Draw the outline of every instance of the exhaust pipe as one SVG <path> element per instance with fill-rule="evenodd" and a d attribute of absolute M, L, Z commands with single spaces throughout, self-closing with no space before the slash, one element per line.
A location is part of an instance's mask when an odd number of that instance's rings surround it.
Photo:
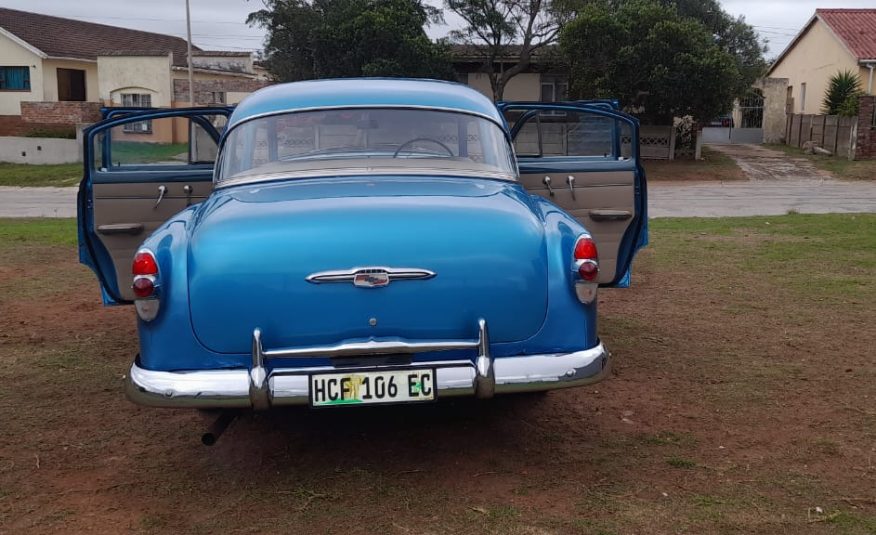
<path fill-rule="evenodd" d="M 231 411 L 222 411 L 219 415 L 202 435 L 201 440 L 202 444 L 206 446 L 213 446 L 236 417 L 238 413 Z"/>

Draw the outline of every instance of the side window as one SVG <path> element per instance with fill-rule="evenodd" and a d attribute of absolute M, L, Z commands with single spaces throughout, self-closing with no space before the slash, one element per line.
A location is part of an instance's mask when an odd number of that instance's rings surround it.
<path fill-rule="evenodd" d="M 31 89 L 29 66 L 0 66 L 0 91 L 30 91 Z"/>
<path fill-rule="evenodd" d="M 614 119 L 583 111 L 566 111 L 544 110 L 526 117 L 525 122 L 515 136 L 515 150 L 519 157 L 615 157 L 616 138 L 621 134 Z M 525 116 L 519 112 L 506 113 L 506 118 L 512 125 Z"/>
<path fill-rule="evenodd" d="M 217 144 L 209 130 L 221 132 L 227 119 L 223 116 L 205 116 L 204 120 L 209 123 L 209 127 L 201 122 L 192 120 L 186 117 L 168 117 L 142 121 L 131 121 L 112 128 L 95 137 L 94 158 L 94 168 L 103 171 L 164 170 L 197 165 L 202 167 L 213 165 L 217 152 Z"/>

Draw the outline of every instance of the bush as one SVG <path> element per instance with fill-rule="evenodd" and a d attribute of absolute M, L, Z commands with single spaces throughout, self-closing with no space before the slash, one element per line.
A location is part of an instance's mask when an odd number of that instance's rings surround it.
<path fill-rule="evenodd" d="M 76 139 L 76 130 L 72 127 L 59 127 L 55 128 L 47 127 L 41 127 L 39 128 L 34 128 L 25 133 L 23 137 L 40 138 L 51 138 L 72 139 Z"/>

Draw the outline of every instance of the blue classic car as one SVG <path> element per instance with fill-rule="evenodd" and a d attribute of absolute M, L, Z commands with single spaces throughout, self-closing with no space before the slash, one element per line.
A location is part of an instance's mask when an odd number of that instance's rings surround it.
<path fill-rule="evenodd" d="M 256 92 L 236 106 L 181 109 L 109 109 L 105 120 L 88 129 L 85 150 L 86 173 L 79 194 L 80 259 L 98 275 L 105 305 L 134 304 L 141 346 L 126 378 L 127 396 L 138 404 L 163 407 L 264 409 L 288 405 L 330 406 L 425 402 L 452 396 L 492 397 L 496 394 L 539 391 L 590 384 L 607 376 L 611 357 L 597 335 L 597 287 L 627 287 L 634 253 L 647 242 L 645 179 L 638 156 L 638 123 L 610 102 L 502 103 L 498 106 L 471 88 L 454 83 L 393 79 L 347 79 L 274 85 Z"/>

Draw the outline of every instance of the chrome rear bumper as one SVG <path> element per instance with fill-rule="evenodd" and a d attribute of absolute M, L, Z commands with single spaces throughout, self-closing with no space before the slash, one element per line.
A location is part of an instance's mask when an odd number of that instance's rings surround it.
<path fill-rule="evenodd" d="M 146 406 L 190 408 L 244 408 L 265 409 L 276 406 L 307 405 L 310 399 L 310 374 L 349 371 L 379 370 L 382 366 L 345 367 L 323 366 L 319 367 L 269 368 L 265 366 L 265 357 L 292 357 L 334 354 L 350 355 L 344 346 L 334 346 L 304 350 L 262 350 L 260 332 L 256 330 L 253 336 L 253 366 L 249 369 L 201 370 L 168 372 L 143 369 L 134 362 L 126 379 L 126 394 L 131 401 Z M 473 360 L 441 360 L 415 363 L 401 368 L 435 368 L 438 397 L 473 396 L 490 399 L 494 394 L 541 391 L 592 384 L 605 378 L 610 369 L 610 355 L 601 342 L 591 349 L 569 353 L 530 355 L 495 358 L 490 354 L 486 323 L 482 319 L 479 323 L 479 340 L 473 341 L 427 342 L 429 351 L 458 349 L 462 346 L 478 349 L 478 356 Z M 379 354 L 426 351 L 424 343 L 384 342 L 349 344 L 362 354 Z M 398 370 L 397 365 L 387 366 Z"/>

